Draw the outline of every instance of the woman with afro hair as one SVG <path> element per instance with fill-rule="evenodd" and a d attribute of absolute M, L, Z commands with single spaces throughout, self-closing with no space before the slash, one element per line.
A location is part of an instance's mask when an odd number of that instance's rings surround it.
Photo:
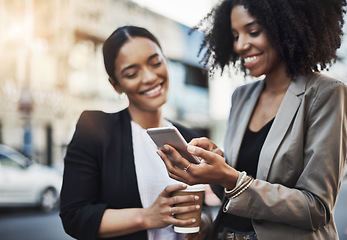
<path fill-rule="evenodd" d="M 201 49 L 205 51 L 203 61 L 210 66 L 212 71 L 219 68 L 223 71 L 229 66 L 233 66 L 246 74 L 263 79 L 242 86 L 236 89 L 233 94 L 225 141 L 224 152 L 207 138 L 193 139 L 188 146 L 188 151 L 204 160 L 199 165 L 191 164 L 179 155 L 175 149 L 168 145 L 158 153 L 166 164 L 170 177 L 189 184 L 210 183 L 216 194 L 221 198 L 223 203 L 214 224 L 210 239 L 308 240 L 317 239 L 325 240 L 338 239 L 333 213 L 347 159 L 347 86 L 341 82 L 318 72 L 326 69 L 337 60 L 336 51 L 341 44 L 343 20 L 347 0 L 224 0 L 205 18 L 200 27 L 206 33 Z M 171 154 L 175 161 L 170 161 L 166 154 Z"/>

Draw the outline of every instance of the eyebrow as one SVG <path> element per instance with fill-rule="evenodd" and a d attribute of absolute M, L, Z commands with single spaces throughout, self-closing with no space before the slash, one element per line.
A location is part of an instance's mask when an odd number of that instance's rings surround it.
<path fill-rule="evenodd" d="M 147 59 L 150 60 L 151 60 L 156 57 L 160 55 L 157 53 L 156 53 L 152 55 Z"/>
<path fill-rule="evenodd" d="M 242 27 L 244 28 L 248 28 L 256 24 L 260 25 L 259 24 L 259 22 L 258 21 L 254 21 L 249 23 L 248 23 L 244 26 Z M 235 29 L 233 28 L 230 30 L 235 31 Z"/>
<path fill-rule="evenodd" d="M 258 24 L 259 24 L 258 21 L 254 21 L 252 22 L 251 22 L 245 25 L 244 28 L 247 28 L 253 25 Z"/>
<path fill-rule="evenodd" d="M 126 67 L 121 70 L 121 73 L 124 73 L 126 70 L 136 67 L 136 64 L 131 64 L 133 65 L 130 65 Z M 154 58 L 160 55 L 157 53 L 156 53 L 152 55 L 148 58 L 149 61 Z"/>
<path fill-rule="evenodd" d="M 121 74 L 123 74 L 126 70 L 136 67 L 136 65 L 134 64 L 132 65 L 130 65 L 126 67 L 121 70 Z"/>

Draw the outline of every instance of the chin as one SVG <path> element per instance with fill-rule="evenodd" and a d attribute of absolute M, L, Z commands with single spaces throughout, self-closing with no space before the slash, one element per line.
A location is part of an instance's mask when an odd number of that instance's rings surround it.
<path fill-rule="evenodd" d="M 255 72 L 249 71 L 249 75 L 253 77 L 257 78 L 263 75 L 265 74 L 263 72 L 259 73 L 260 72 Z"/>
<path fill-rule="evenodd" d="M 154 111 L 158 110 L 167 102 L 166 98 L 160 101 L 155 101 L 155 104 L 153 101 L 153 105 L 147 107 L 150 109 L 154 110 Z"/>

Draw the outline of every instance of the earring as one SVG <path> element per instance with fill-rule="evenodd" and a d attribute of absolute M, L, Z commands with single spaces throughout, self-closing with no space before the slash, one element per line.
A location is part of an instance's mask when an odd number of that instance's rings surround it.
<path fill-rule="evenodd" d="M 119 94 L 118 95 L 118 100 L 120 100 L 121 101 L 126 99 L 127 95 L 123 92 Z"/>

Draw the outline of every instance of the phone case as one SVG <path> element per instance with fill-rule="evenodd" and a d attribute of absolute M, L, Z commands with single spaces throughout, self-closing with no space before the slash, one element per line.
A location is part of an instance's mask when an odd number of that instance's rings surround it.
<path fill-rule="evenodd" d="M 158 148 L 162 148 L 165 144 L 168 144 L 174 147 L 181 155 L 183 157 L 193 163 L 199 163 L 200 161 L 196 156 L 192 156 L 191 154 L 187 152 L 187 143 L 183 137 L 180 133 L 177 128 L 173 127 L 161 127 L 157 128 L 153 128 L 147 129 L 147 133 L 158 147 Z"/>

